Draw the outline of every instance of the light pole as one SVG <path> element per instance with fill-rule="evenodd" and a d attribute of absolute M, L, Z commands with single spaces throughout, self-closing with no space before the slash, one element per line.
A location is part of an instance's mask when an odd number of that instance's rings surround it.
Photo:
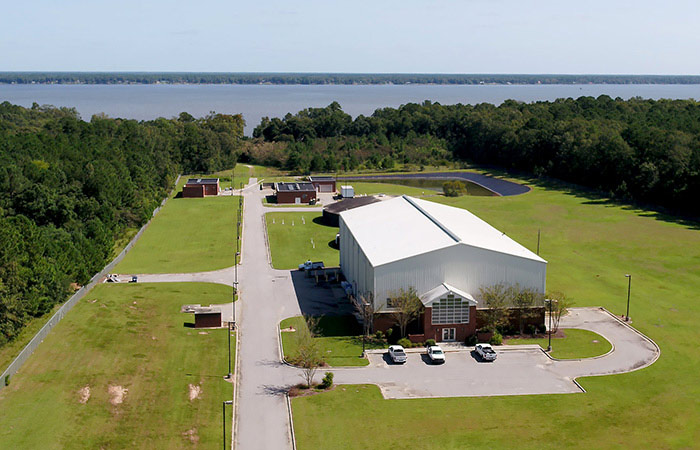
<path fill-rule="evenodd" d="M 551 352 L 552 348 L 551 344 L 552 330 L 552 305 L 553 301 L 552 299 L 548 299 L 549 307 L 549 314 L 548 345 L 547 352 Z"/>
<path fill-rule="evenodd" d="M 232 405 L 234 401 L 231 400 L 222 402 L 222 417 L 223 437 L 223 449 L 226 450 L 226 431 L 225 422 L 226 424 L 225 409 L 226 405 Z"/>
<path fill-rule="evenodd" d="M 625 321 L 629 321 L 629 310 L 630 302 L 631 282 L 631 278 L 632 278 L 631 274 L 626 274 L 625 277 L 628 278 L 628 284 L 627 303 L 627 308 L 626 312 Z"/>
<path fill-rule="evenodd" d="M 228 347 L 228 372 L 227 379 L 231 379 L 232 377 L 231 362 L 231 338 L 230 340 L 231 334 L 231 322 L 227 322 Z"/>

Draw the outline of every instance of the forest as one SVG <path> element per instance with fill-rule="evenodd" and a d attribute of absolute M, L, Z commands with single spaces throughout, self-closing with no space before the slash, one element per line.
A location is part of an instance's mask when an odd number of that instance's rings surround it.
<path fill-rule="evenodd" d="M 700 76 L 688 75 L 603 75 L 519 74 L 405 74 L 304 73 L 244 73 L 148 72 L 0 72 L 0 83 L 14 84 L 251 84 L 321 85 L 334 84 L 344 85 L 395 84 L 434 84 L 457 85 L 499 84 L 700 84 Z"/>
<path fill-rule="evenodd" d="M 696 217 L 700 216 L 700 123 L 700 102 L 689 100 L 614 99 L 604 95 L 597 98 L 587 97 L 530 103 L 507 101 L 499 106 L 485 103 L 476 105 L 441 105 L 437 103 L 407 104 L 397 108 L 378 109 L 370 116 L 351 117 L 335 102 L 324 108 L 309 108 L 282 118 L 263 118 L 252 135 L 267 144 L 244 147 L 242 158 L 255 162 L 279 166 L 298 173 L 353 170 L 358 168 L 391 169 L 395 164 L 436 165 L 449 161 L 455 163 L 466 162 L 498 167 L 541 177 L 555 178 L 587 187 L 625 202 L 634 202 L 662 207 L 672 212 Z"/>
<path fill-rule="evenodd" d="M 75 109 L 46 107 L 35 104 L 29 109 L 5 103 L 0 104 L 0 345 L 13 338 L 30 318 L 41 316 L 66 299 L 77 286 L 85 283 L 113 257 L 115 242 L 126 230 L 141 227 L 166 195 L 179 173 L 209 172 L 233 167 L 238 159 L 244 124 L 242 116 L 213 114 L 197 120 L 185 112 L 177 118 L 142 122 L 93 116 L 89 122 L 81 120 Z"/>

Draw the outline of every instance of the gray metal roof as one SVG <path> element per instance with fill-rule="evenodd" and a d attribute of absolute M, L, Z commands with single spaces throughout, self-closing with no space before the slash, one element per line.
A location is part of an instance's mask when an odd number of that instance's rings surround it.
<path fill-rule="evenodd" d="M 310 176 L 309 179 L 311 181 L 335 181 L 334 177 L 328 176 Z"/>
<path fill-rule="evenodd" d="M 276 184 L 275 190 L 280 191 L 311 191 L 315 192 L 315 188 L 312 183 L 308 182 L 303 182 L 287 183 L 281 182 Z"/>
<path fill-rule="evenodd" d="M 219 180 L 218 178 L 189 178 L 186 184 L 188 185 L 192 185 L 192 184 L 196 185 L 211 184 L 216 184 L 220 181 Z"/>

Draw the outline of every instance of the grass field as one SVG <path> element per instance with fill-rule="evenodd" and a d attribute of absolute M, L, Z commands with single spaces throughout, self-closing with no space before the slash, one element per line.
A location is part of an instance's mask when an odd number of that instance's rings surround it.
<path fill-rule="evenodd" d="M 171 273 L 204 271 L 220 269 L 233 265 L 233 255 L 235 251 L 235 222 L 237 215 L 238 197 L 221 197 L 193 198 L 170 198 L 165 206 L 156 216 L 135 246 L 115 269 L 115 273 Z"/>
<path fill-rule="evenodd" d="M 369 363 L 367 359 L 361 357 L 362 353 L 362 342 L 359 329 L 351 329 L 342 324 L 337 324 L 338 320 L 347 322 L 346 318 L 323 317 L 320 327 L 319 336 L 315 338 L 319 343 L 326 358 L 326 363 L 331 366 L 365 366 Z M 285 358 L 288 360 L 296 354 L 297 348 L 297 332 L 282 332 L 281 335 Z M 280 325 L 281 329 L 292 327 L 302 333 L 309 330 L 303 317 L 298 316 L 283 320 Z M 366 349 L 386 347 L 384 345 L 380 346 L 367 342 Z"/>
<path fill-rule="evenodd" d="M 696 297 L 700 289 L 700 225 L 681 221 L 657 213 L 618 205 L 571 187 L 534 185 L 531 193 L 513 197 L 432 197 L 436 201 L 466 208 L 532 250 L 536 249 L 538 228 L 542 230 L 541 255 L 549 261 L 547 283 L 548 289 L 563 291 L 574 300 L 576 306 L 603 306 L 618 314 L 625 312 L 627 288 L 626 272 L 632 274 L 631 318 L 635 327 L 653 339 L 661 348 L 661 358 L 650 367 L 627 374 L 579 379 L 587 394 L 415 400 L 383 400 L 377 387 L 341 387 L 332 392 L 293 400 L 296 435 L 300 449 L 321 448 L 512 448 L 516 442 L 519 448 L 696 448 L 700 439 L 700 385 L 696 378 L 700 370 L 700 351 L 695 343 L 699 340 L 700 306 Z"/>
<path fill-rule="evenodd" d="M 321 223 L 321 214 L 317 212 L 272 212 L 266 214 L 266 221 L 273 267 L 277 269 L 296 269 L 299 264 L 309 259 L 316 261 L 323 261 L 326 267 L 339 266 L 339 251 L 329 245 L 335 240 L 338 229 Z"/>
<path fill-rule="evenodd" d="M 62 320 L 35 352 L 7 387 L 0 391 L 0 448 L 187 448 L 195 446 L 190 440 L 198 440 L 200 447 L 213 448 L 221 445 L 221 401 L 232 399 L 232 385 L 222 378 L 228 371 L 226 330 L 207 330 L 205 335 L 183 324 L 193 321 L 192 315 L 179 313 L 180 305 L 188 303 L 224 303 L 230 299 L 230 287 L 197 283 L 169 284 L 149 284 L 99 285 Z M 127 388 L 122 404 L 112 403 L 117 395 L 107 393 L 110 386 Z M 189 400 L 190 386 L 202 388 L 198 399 Z M 81 388 L 90 387 L 89 399 L 81 404 Z M 232 352 L 235 347 L 232 337 Z"/>
<path fill-rule="evenodd" d="M 603 337 L 595 333 L 588 330 L 574 329 L 563 329 L 562 331 L 566 336 L 562 338 L 552 338 L 552 350 L 550 354 L 552 357 L 560 359 L 572 359 L 593 357 L 606 354 L 612 349 L 612 345 Z M 523 345 L 534 344 L 546 349 L 548 345 L 548 337 L 542 338 L 507 339 L 504 344 L 508 345 Z"/>

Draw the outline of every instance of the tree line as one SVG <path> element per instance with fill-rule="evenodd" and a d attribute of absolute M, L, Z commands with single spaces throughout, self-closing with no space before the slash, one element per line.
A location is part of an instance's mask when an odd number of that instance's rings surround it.
<path fill-rule="evenodd" d="M 112 258 L 116 240 L 128 229 L 138 228 L 146 222 L 173 184 L 179 173 L 208 172 L 233 167 L 239 155 L 244 123 L 241 116 L 213 114 L 199 120 L 183 112 L 178 118 L 141 122 L 94 116 L 89 122 L 81 120 L 75 109 L 33 106 L 26 108 L 5 103 L 0 104 L 0 344 L 14 338 L 28 319 L 44 314 L 66 299 L 76 286 L 84 284 Z"/>
<path fill-rule="evenodd" d="M 496 166 L 528 173 L 536 177 L 551 177 L 589 187 L 618 199 L 662 206 L 673 211 L 696 216 L 700 215 L 700 203 L 696 200 L 700 195 L 700 103 L 693 100 L 650 100 L 639 98 L 625 100 L 602 95 L 597 98 L 585 97 L 526 103 L 509 100 L 498 106 L 486 103 L 474 105 L 444 105 L 428 102 L 378 109 L 370 116 L 361 115 L 353 119 L 335 102 L 325 108 L 311 108 L 280 118 L 263 118 L 252 135 L 264 142 L 277 144 L 278 150 L 259 153 L 255 146 L 243 151 L 249 160 L 266 159 L 265 163 L 278 165 L 298 172 L 348 170 L 358 168 L 392 168 L 394 163 L 432 164 L 439 161 L 468 162 Z"/>
<path fill-rule="evenodd" d="M 157 72 L 0 72 L 0 83 L 25 84 L 202 84 L 237 84 L 338 85 L 405 84 L 475 85 L 486 84 L 700 84 L 700 76 L 686 75 L 600 75 L 520 74 L 373 74 L 321 73 L 237 73 Z"/>

